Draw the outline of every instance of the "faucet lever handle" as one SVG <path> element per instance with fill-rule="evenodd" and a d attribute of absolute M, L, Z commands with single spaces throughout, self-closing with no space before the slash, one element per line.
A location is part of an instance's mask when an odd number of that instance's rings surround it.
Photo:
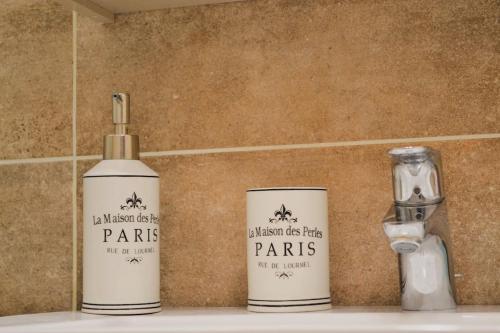
<path fill-rule="evenodd" d="M 405 148 L 395 148 L 390 150 L 388 154 L 392 157 L 393 165 L 392 169 L 393 179 L 393 183 L 394 201 L 403 205 L 408 204 L 412 205 L 417 204 L 430 204 L 440 202 L 444 197 L 441 179 L 441 163 L 439 153 L 427 147 L 407 147 Z"/>

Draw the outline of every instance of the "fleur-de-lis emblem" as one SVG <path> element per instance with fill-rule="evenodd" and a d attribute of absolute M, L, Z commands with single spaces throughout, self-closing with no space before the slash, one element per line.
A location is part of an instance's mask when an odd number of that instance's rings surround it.
<path fill-rule="evenodd" d="M 124 210 L 126 209 L 127 210 L 135 208 L 142 210 L 146 209 L 146 205 L 142 205 L 142 199 L 137 196 L 135 192 L 133 192 L 132 196 L 126 199 L 126 205 L 121 205 L 121 209 Z"/>
<path fill-rule="evenodd" d="M 132 208 L 138 208 L 141 203 L 142 205 L 142 199 L 137 197 L 136 193 L 134 191 L 133 194 L 130 198 L 127 198 L 126 203 Z"/>
<path fill-rule="evenodd" d="M 291 218 L 292 214 L 291 210 L 286 209 L 286 208 L 283 203 L 278 211 L 277 209 L 274 213 L 275 218 L 269 218 L 269 222 L 272 223 L 281 221 L 292 222 L 297 222 L 297 218 Z"/>
<path fill-rule="evenodd" d="M 286 208 L 283 203 L 280 208 L 280 209 L 275 211 L 274 216 L 278 218 L 278 220 L 284 221 L 288 221 L 288 217 L 290 217 L 292 216 L 292 212 L 291 211 L 286 209 Z"/>

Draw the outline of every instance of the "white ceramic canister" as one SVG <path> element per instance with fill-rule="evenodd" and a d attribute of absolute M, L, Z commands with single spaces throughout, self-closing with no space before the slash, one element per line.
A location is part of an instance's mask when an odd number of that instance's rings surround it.
<path fill-rule="evenodd" d="M 325 188 L 290 187 L 292 188 L 267 188 L 251 189 L 247 191 L 247 257 L 248 279 L 248 310 L 258 312 L 294 312 L 324 310 L 331 308 L 329 273 L 329 248 L 327 192 Z"/>

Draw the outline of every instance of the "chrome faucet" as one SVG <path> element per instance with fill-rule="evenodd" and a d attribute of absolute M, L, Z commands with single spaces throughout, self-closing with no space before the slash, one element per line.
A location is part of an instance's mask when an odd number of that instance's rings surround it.
<path fill-rule="evenodd" d="M 401 296 L 401 305 L 403 310 L 439 310 L 452 309 L 456 307 L 453 269 L 450 237 L 447 220 L 446 204 L 443 190 L 441 164 L 439 152 L 426 147 L 394 148 L 388 152 L 392 159 L 392 167 L 394 203 L 383 220 L 384 230 L 389 239 L 391 248 L 398 253 Z"/>

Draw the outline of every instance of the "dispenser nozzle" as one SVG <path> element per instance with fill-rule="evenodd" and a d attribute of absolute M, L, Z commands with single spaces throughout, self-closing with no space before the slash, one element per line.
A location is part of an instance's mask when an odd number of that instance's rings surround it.
<path fill-rule="evenodd" d="M 113 115 L 112 119 L 115 126 L 115 134 L 122 135 L 127 134 L 128 130 L 128 125 L 130 122 L 130 98 L 128 93 L 113 93 L 112 95 L 113 111 Z"/>
<path fill-rule="evenodd" d="M 128 93 L 112 93 L 112 99 L 113 111 L 112 118 L 115 129 L 114 130 L 114 134 L 107 135 L 104 139 L 104 148 L 103 159 L 139 159 L 139 141 L 137 135 L 128 135 L 128 126 L 130 122 L 130 98 Z"/>

